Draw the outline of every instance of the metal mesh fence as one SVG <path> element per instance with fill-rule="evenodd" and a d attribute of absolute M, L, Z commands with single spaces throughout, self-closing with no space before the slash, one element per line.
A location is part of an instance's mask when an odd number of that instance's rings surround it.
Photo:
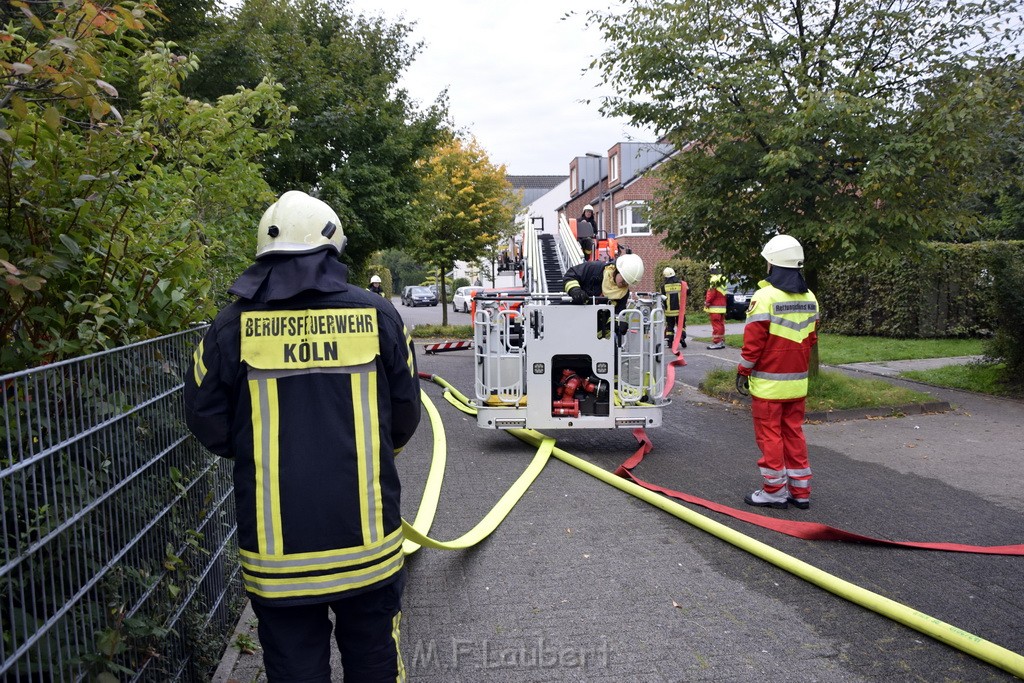
<path fill-rule="evenodd" d="M 181 404 L 182 379 L 204 328 L 195 329 L 100 353 L 0 377 L 5 402 L 0 427 L 0 626 L 0 679 L 7 681 L 76 681 L 80 680 L 207 681 L 244 602 L 238 567 L 230 466 L 205 451 L 185 428 Z"/>

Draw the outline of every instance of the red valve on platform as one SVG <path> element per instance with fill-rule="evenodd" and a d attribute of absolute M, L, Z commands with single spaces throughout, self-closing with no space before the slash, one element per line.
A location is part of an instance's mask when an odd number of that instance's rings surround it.
<path fill-rule="evenodd" d="M 557 389 L 557 396 L 552 405 L 552 416 L 561 416 L 579 417 L 579 401 L 574 398 L 578 390 L 594 394 L 597 390 L 597 384 L 581 377 L 570 369 L 564 369 L 562 373 L 562 379 Z"/>

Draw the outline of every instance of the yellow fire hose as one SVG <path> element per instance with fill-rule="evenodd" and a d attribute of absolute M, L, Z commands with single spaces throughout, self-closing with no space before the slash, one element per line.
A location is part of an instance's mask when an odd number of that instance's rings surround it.
<path fill-rule="evenodd" d="M 615 475 L 554 446 L 554 440 L 530 429 L 513 429 L 508 432 L 539 449 L 525 471 L 474 529 L 448 543 L 427 538 L 437 507 L 446 459 L 446 440 L 439 412 L 424 392 L 422 396 L 435 436 L 433 457 L 419 508 L 413 525 L 403 520 L 403 528 L 407 539 L 402 548 L 409 554 L 423 546 L 446 549 L 461 549 L 470 547 L 489 535 L 508 514 L 543 469 L 551 456 L 624 492 L 634 496 L 692 525 L 836 595 L 918 631 L 968 654 L 1024 679 L 1024 656 L 1009 650 L 928 615 L 832 575 L 694 511 L 676 502 Z M 445 388 L 445 398 L 457 408 L 469 414 L 476 413 L 469 400 L 441 377 L 431 376 L 433 382 Z"/>

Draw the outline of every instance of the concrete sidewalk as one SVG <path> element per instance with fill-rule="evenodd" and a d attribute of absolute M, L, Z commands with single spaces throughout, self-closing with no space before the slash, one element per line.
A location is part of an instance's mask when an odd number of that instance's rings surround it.
<path fill-rule="evenodd" d="M 539 681 L 763 681 L 783 678 L 807 681 L 1006 681 L 1014 678 L 1004 671 L 834 595 L 560 462 L 552 462 L 494 534 L 475 548 L 461 552 L 422 550 L 409 558 L 402 638 L 409 680 L 434 682 Z M 1024 544 L 1024 403 L 907 383 L 953 406 L 947 413 L 806 425 L 815 476 L 811 510 L 755 510 L 765 516 L 826 524 L 881 538 L 991 545 Z M 799 540 L 689 505 L 707 517 L 815 567 L 1017 653 L 1024 653 L 1024 574 L 1020 557 L 896 549 L 872 545 Z M 648 432 L 656 448 L 635 473 L 646 480 L 748 511 L 741 497 L 760 484 L 748 407 L 708 398 L 693 389 L 710 367 L 735 366 L 738 350 L 709 351 L 691 341 L 662 427 Z M 439 512 L 431 535 L 444 540 L 457 537 L 477 523 L 526 466 L 534 451 L 508 434 L 478 428 L 474 419 L 448 406 L 432 383 L 424 388 L 443 416 L 449 458 Z M 560 447 L 610 472 L 637 447 L 628 430 L 563 431 L 552 434 Z M 405 517 L 413 518 L 427 470 L 433 436 L 426 421 L 400 459 Z M 472 351 L 419 356 L 420 369 L 440 376 L 472 396 Z M 263 682 L 260 655 L 228 651 L 214 681 Z M 344 680 L 336 651 L 333 680 Z M 255 620 L 243 616 L 239 629 L 249 631 Z"/>

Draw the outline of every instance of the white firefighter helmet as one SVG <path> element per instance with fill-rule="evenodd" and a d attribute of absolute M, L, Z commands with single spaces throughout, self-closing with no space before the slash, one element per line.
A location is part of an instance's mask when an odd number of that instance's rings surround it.
<path fill-rule="evenodd" d="M 673 268 L 669 267 L 665 267 L 663 271 L 663 277 L 666 278 L 674 277 L 676 274 Z"/>
<path fill-rule="evenodd" d="M 373 284 L 380 284 L 381 282 L 381 278 L 377 275 L 373 275 L 370 279 L 370 283 Z"/>
<path fill-rule="evenodd" d="M 259 225 L 256 258 L 271 254 L 295 254 L 312 252 L 326 247 L 333 249 L 339 256 L 347 243 L 340 220 L 334 210 L 324 202 L 301 191 L 287 191 L 265 211 Z"/>
<path fill-rule="evenodd" d="M 589 211 L 593 212 L 594 210 L 593 206 L 589 204 L 588 204 L 584 206 L 583 211 L 584 212 Z"/>
<path fill-rule="evenodd" d="M 709 270 L 710 274 L 720 274 L 721 270 L 721 266 L 719 262 L 715 262 L 710 265 Z"/>
<path fill-rule="evenodd" d="M 631 286 L 636 284 L 642 279 L 644 272 L 644 265 L 641 257 L 635 254 L 625 254 L 616 258 L 615 265 L 617 270 L 622 276 L 626 283 Z"/>
<path fill-rule="evenodd" d="M 762 257 L 771 265 L 788 268 L 801 268 L 804 263 L 804 251 L 798 240 L 788 235 L 777 235 L 767 242 L 761 253 Z"/>

